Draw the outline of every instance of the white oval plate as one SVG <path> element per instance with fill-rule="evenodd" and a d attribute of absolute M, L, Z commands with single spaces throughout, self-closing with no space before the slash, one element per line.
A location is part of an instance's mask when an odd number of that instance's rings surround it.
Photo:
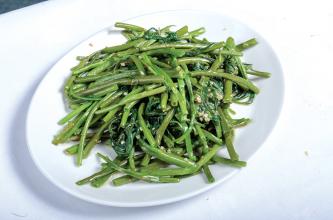
<path fill-rule="evenodd" d="M 124 42 L 124 38 L 116 31 L 109 28 L 96 34 L 73 49 L 56 64 L 52 68 L 41 82 L 31 102 L 27 120 L 27 137 L 29 149 L 33 159 L 43 174 L 53 183 L 65 191 L 79 198 L 92 202 L 105 205 L 125 207 L 137 207 L 159 205 L 178 201 L 202 193 L 219 184 L 235 173 L 238 169 L 214 164 L 211 169 L 216 179 L 216 183 L 208 184 L 203 175 L 198 175 L 182 180 L 177 184 L 151 184 L 139 182 L 120 187 L 115 187 L 109 184 L 97 189 L 88 185 L 76 186 L 76 181 L 91 174 L 99 169 L 99 162 L 94 154 L 98 151 L 107 151 L 102 147 L 96 147 L 91 156 L 85 160 L 82 167 L 75 166 L 73 158 L 65 155 L 62 150 L 69 145 L 52 146 L 51 141 L 60 128 L 57 124 L 58 120 L 66 114 L 62 92 L 62 87 L 65 80 L 70 74 L 70 68 L 77 63 L 75 57 L 79 55 L 87 55 L 96 50 L 108 46 Z M 262 92 L 256 97 L 254 104 L 249 107 L 235 106 L 238 117 L 245 116 L 250 117 L 254 121 L 249 125 L 237 131 L 235 142 L 236 148 L 242 160 L 248 160 L 263 143 L 276 123 L 282 105 L 283 95 L 283 81 L 282 70 L 277 57 L 268 43 L 257 33 L 247 26 L 229 17 L 211 12 L 193 11 L 167 11 L 136 17 L 127 21 L 127 22 L 147 27 L 161 27 L 172 24 L 178 27 L 188 25 L 191 29 L 205 27 L 207 32 L 204 36 L 213 41 L 225 40 L 229 36 L 233 36 L 238 43 L 254 37 L 258 39 L 259 45 L 245 52 L 244 61 L 254 64 L 256 69 L 272 72 L 272 78 L 265 80 L 255 80 Z"/>

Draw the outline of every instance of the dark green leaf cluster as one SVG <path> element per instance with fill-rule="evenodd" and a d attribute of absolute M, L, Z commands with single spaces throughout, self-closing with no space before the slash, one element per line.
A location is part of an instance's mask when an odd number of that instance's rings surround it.
<path fill-rule="evenodd" d="M 160 31 L 155 28 L 151 28 L 145 32 L 143 36 L 144 39 L 149 40 L 155 40 L 162 43 L 167 43 L 179 41 L 179 39 L 176 33 L 174 32 L 168 32 L 164 33 L 164 37 L 160 32 Z"/>

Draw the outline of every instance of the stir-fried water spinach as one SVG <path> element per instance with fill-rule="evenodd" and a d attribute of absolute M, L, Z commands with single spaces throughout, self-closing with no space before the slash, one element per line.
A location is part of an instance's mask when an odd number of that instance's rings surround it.
<path fill-rule="evenodd" d="M 247 118 L 233 119 L 234 111 L 229 107 L 234 104 L 250 105 L 260 90 L 249 80 L 249 76 L 268 78 L 270 73 L 254 70 L 252 65 L 242 62 L 243 51 L 258 44 L 254 38 L 236 45 L 232 36 L 223 41 L 211 42 L 204 38 L 200 40 L 199 36 L 205 32 L 204 27 L 191 31 L 185 26 L 176 31 L 171 31 L 171 25 L 160 29 L 153 28 L 147 29 L 134 25 L 116 22 L 115 26 L 123 29 L 122 33 L 128 41 L 123 44 L 104 48 L 84 57 L 78 57 L 79 64 L 71 69 L 71 73 L 64 87 L 64 94 L 71 112 L 58 122 L 65 127 L 53 138 L 53 144 L 76 142 L 64 152 L 75 157 L 77 165 L 81 164 L 95 146 L 100 143 L 116 152 L 117 158 L 111 159 L 108 155 L 96 154 L 103 161 L 100 171 L 76 183 L 80 185 L 88 183 L 99 188 L 116 173 L 123 175 L 112 180 L 115 187 L 140 180 L 157 183 L 172 183 L 179 182 L 181 178 L 190 176 L 201 172 L 205 174 L 208 182 L 215 182 L 209 167 L 216 163 L 228 166 L 241 167 L 246 166 L 246 162 L 240 160 L 233 143 L 234 129 L 248 124 L 251 120 Z M 225 145 L 230 158 L 222 157 L 216 154 Z"/>

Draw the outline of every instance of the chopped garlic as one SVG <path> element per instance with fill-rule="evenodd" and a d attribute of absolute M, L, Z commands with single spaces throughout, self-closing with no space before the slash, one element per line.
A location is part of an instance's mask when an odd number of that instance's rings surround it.
<path fill-rule="evenodd" d="M 216 94 L 216 98 L 220 101 L 223 99 L 223 95 L 222 94 L 217 92 Z"/>
<path fill-rule="evenodd" d="M 198 94 L 195 98 L 195 102 L 200 104 L 202 101 L 200 96 Z"/>

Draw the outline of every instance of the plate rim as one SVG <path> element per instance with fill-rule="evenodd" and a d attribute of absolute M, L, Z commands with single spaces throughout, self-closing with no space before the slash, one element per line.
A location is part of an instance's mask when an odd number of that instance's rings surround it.
<path fill-rule="evenodd" d="M 63 60 L 74 50 L 93 37 L 99 34 L 114 28 L 111 24 L 104 28 L 90 35 L 76 44 L 67 51 L 64 54 L 61 58 L 57 60 L 55 64 L 51 66 L 42 78 L 36 87 L 31 98 L 27 112 L 25 131 L 26 143 L 30 155 L 34 163 L 38 169 L 46 178 L 51 183 L 65 192 L 75 197 L 91 203 L 107 206 L 118 207 L 128 207 L 126 208 L 134 207 L 148 207 L 168 204 L 191 198 L 207 191 L 219 185 L 223 182 L 228 180 L 237 173 L 243 169 L 235 169 L 228 173 L 227 175 L 213 183 L 207 185 L 195 191 L 186 193 L 182 195 L 171 198 L 154 201 L 149 201 L 133 203 L 123 202 L 108 201 L 94 198 L 81 193 L 76 193 L 53 178 L 41 165 L 35 155 L 32 151 L 28 133 L 28 127 L 32 112 L 32 104 L 41 85 L 44 81 L 51 70 L 55 68 Z M 278 54 L 271 44 L 266 39 L 263 35 L 258 33 L 252 26 L 247 23 L 232 16 L 220 12 L 209 10 L 179 9 L 175 10 L 164 10 L 141 14 L 124 19 L 123 22 L 137 18 L 152 15 L 163 13 L 182 12 L 188 12 L 205 13 L 209 12 L 219 16 L 228 18 L 250 29 L 265 42 L 271 51 L 275 59 L 280 70 L 281 84 L 281 95 L 279 107 L 274 124 L 269 130 L 267 135 L 263 138 L 261 145 L 247 158 L 247 162 L 251 160 L 258 151 L 258 150 L 262 148 L 275 129 L 283 112 L 285 95 L 285 80 L 283 68 L 279 58 Z"/>

